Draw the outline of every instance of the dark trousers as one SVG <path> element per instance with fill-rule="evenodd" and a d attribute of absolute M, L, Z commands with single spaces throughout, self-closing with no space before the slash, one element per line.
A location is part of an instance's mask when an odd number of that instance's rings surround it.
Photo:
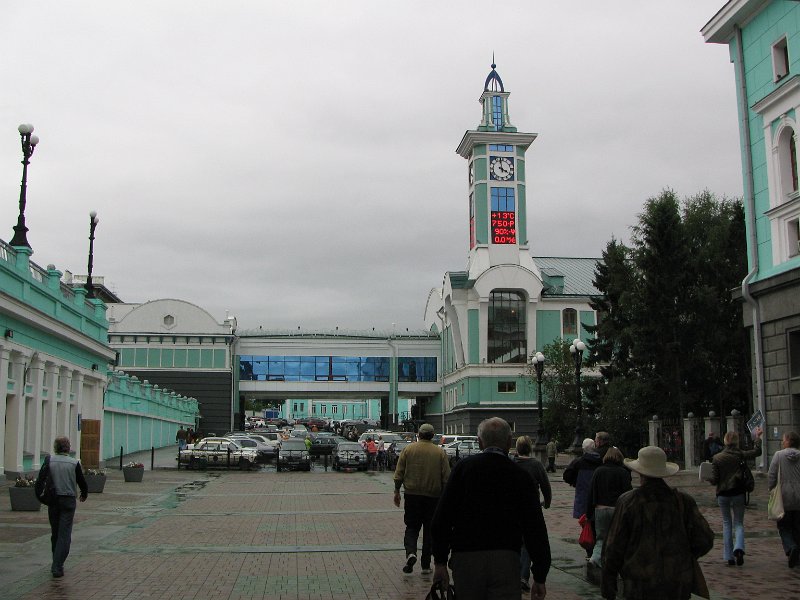
<path fill-rule="evenodd" d="M 406 493 L 404 503 L 404 522 L 406 526 L 404 538 L 404 545 L 406 554 L 417 554 L 417 542 L 420 530 L 423 532 L 422 543 L 421 568 L 430 568 L 432 551 L 431 523 L 439 498 L 416 495 Z"/>
<path fill-rule="evenodd" d="M 555 465 L 555 457 L 548 457 L 548 465 L 546 470 L 549 472 L 555 473 L 556 472 Z"/>
<path fill-rule="evenodd" d="M 485 550 L 487 551 L 452 552 L 451 565 L 454 585 L 457 591 L 458 600 L 520 600 L 520 553 L 507 550 Z"/>
<path fill-rule="evenodd" d="M 785 553 L 788 555 L 791 550 L 800 547 L 800 511 L 796 511 L 786 510 L 783 518 L 776 523 Z"/>
<path fill-rule="evenodd" d="M 52 560 L 51 573 L 62 573 L 65 562 L 70 550 L 73 521 L 76 508 L 76 498 L 69 496 L 58 496 L 57 501 L 48 507 L 48 516 L 51 528 L 51 538 Z"/>

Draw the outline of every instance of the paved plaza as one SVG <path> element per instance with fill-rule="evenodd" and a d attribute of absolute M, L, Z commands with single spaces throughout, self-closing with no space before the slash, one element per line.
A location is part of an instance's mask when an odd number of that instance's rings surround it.
<path fill-rule="evenodd" d="M 256 472 L 189 471 L 163 467 L 175 465 L 172 450 L 156 453 L 156 470 L 149 470 L 149 455 L 141 457 L 148 466 L 143 483 L 124 483 L 121 472 L 110 468 L 104 493 L 93 495 L 77 509 L 72 549 L 63 579 L 50 579 L 49 525 L 46 512 L 12 512 L 7 498 L 0 507 L 0 597 L 4 600 L 79 599 L 154 600 L 423 600 L 431 583 L 430 576 L 403 575 L 403 512 L 393 506 L 391 473 L 340 473 L 316 468 L 310 473 L 276 473 L 273 466 Z M 685 472 L 670 481 L 693 494 L 717 535 L 716 547 L 701 561 L 714 599 L 775 598 L 800 598 L 800 569 L 789 570 L 774 525 L 766 519 L 766 479 L 757 476 L 757 488 L 746 515 L 747 545 L 744 567 L 728 567 L 721 558 L 721 521 L 711 486 L 698 482 L 696 473 Z M 600 599 L 599 588 L 585 580 L 583 552 L 576 543 L 579 529 L 571 515 L 573 489 L 562 482 L 560 473 L 551 476 L 555 501 L 545 513 L 553 552 L 553 565 L 548 580 L 548 599 Z"/>

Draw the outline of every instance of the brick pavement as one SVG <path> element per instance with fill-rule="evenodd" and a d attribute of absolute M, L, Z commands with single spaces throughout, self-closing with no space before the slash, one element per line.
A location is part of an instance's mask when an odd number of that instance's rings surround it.
<path fill-rule="evenodd" d="M 277 473 L 272 466 L 261 472 L 201 472 L 170 469 L 147 470 L 143 483 L 123 483 L 120 471 L 110 470 L 105 492 L 78 506 L 72 551 L 64 579 L 52 580 L 49 574 L 49 530 L 46 513 L 11 513 L 8 500 L 0 506 L 0 593 L 1 599 L 226 600 L 422 600 L 430 584 L 430 577 L 402 575 L 402 511 L 391 504 L 391 473 Z M 696 473 L 684 473 L 671 481 L 691 492 L 718 535 L 717 545 L 701 562 L 716 600 L 756 597 L 800 599 L 800 569 L 788 570 L 773 523 L 766 520 L 766 481 L 758 476 L 757 489 L 746 515 L 747 549 L 744 567 L 729 568 L 721 558 L 721 521 L 711 486 L 697 482 Z M 597 587 L 585 581 L 583 552 L 577 545 L 578 526 L 571 516 L 572 489 L 560 480 L 560 472 L 552 478 L 555 502 L 545 513 L 553 551 L 553 565 L 548 581 L 548 598 L 569 600 L 600 598 Z M 169 467 L 171 451 L 156 462 Z"/>

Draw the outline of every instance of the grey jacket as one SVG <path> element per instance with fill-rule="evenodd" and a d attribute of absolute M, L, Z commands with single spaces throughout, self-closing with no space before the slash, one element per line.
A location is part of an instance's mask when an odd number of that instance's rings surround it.
<path fill-rule="evenodd" d="M 791 447 L 777 451 L 774 455 L 769 467 L 768 480 L 768 486 L 771 491 L 777 484 L 778 468 L 780 465 L 781 489 L 781 493 L 785 510 L 789 510 L 796 511 L 800 510 L 800 450 Z"/>
<path fill-rule="evenodd" d="M 57 496 L 65 496 L 78 497 L 78 487 L 80 487 L 80 493 L 81 497 L 86 498 L 88 494 L 88 488 L 81 467 L 80 462 L 76 459 L 67 455 L 58 454 L 50 455 L 49 464 L 49 468 L 55 490 Z"/>

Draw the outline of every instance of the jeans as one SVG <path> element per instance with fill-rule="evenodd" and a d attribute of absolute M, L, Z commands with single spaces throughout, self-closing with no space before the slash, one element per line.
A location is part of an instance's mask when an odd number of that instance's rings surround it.
<path fill-rule="evenodd" d="M 721 512 L 723 523 L 723 557 L 726 561 L 734 558 L 733 554 L 734 550 L 740 550 L 744 551 L 745 547 L 744 536 L 744 529 L 745 495 L 742 494 L 734 496 L 718 496 L 717 499 Z"/>
<path fill-rule="evenodd" d="M 70 550 L 73 521 L 76 508 L 76 498 L 71 496 L 58 496 L 57 502 L 48 507 L 48 516 L 51 528 L 51 539 L 52 561 L 51 572 L 54 574 L 63 573 L 63 567 Z"/>
<path fill-rule="evenodd" d="M 794 511 L 786 510 L 783 518 L 777 522 L 777 525 L 784 551 L 788 555 L 791 550 L 800 546 L 800 511 Z"/>
<path fill-rule="evenodd" d="M 594 514 L 595 518 L 594 524 L 595 536 L 595 544 L 591 558 L 591 561 L 599 565 L 603 564 L 601 561 L 603 544 L 613 518 L 614 512 L 614 507 L 609 507 L 597 506 Z"/>
<path fill-rule="evenodd" d="M 404 546 L 406 555 L 417 554 L 417 545 L 420 529 L 423 533 L 421 563 L 422 568 L 431 568 L 432 545 L 431 523 L 439 498 L 416 495 L 406 493 L 404 497 L 404 522 L 406 526 L 404 538 Z"/>
<path fill-rule="evenodd" d="M 530 570 L 532 563 L 531 559 L 526 547 L 523 542 L 520 554 L 520 580 L 522 581 L 529 582 L 531 572 Z"/>

